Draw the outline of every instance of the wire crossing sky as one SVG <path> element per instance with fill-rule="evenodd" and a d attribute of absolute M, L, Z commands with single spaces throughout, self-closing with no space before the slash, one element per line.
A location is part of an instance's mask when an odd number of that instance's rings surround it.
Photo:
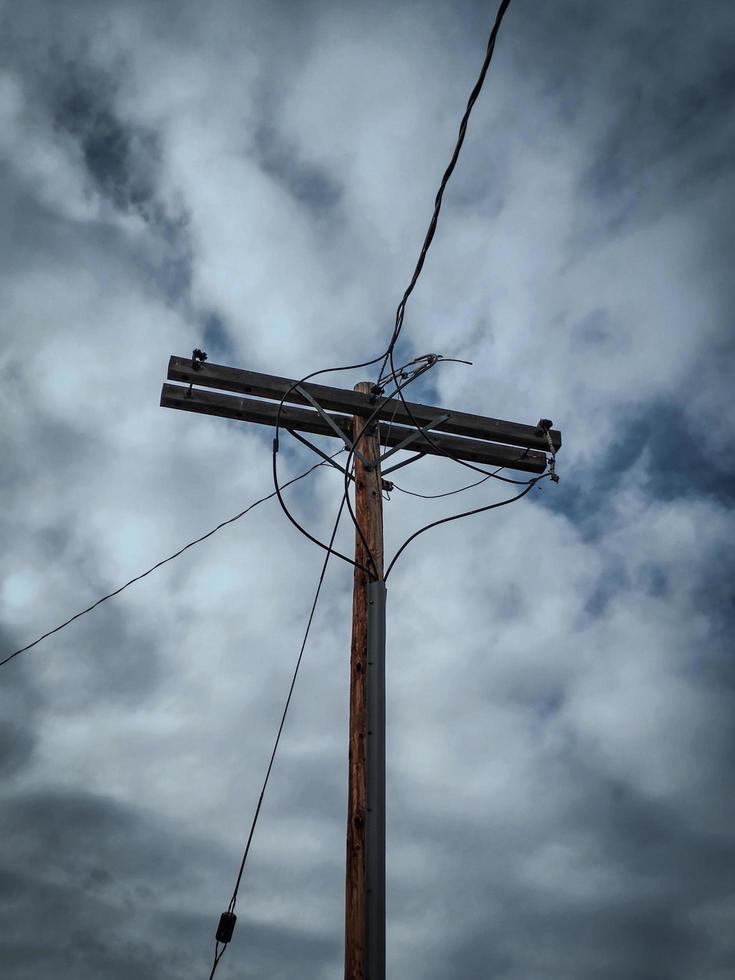
<path fill-rule="evenodd" d="M 238 514 L 220 523 L 210 530 L 188 543 L 171 555 L 157 562 L 148 569 L 129 580 L 112 592 L 106 594 L 56 627 L 43 634 L 32 642 L 10 654 L 0 661 L 0 668 L 17 656 L 31 649 L 48 637 L 58 632 L 75 621 L 82 616 L 89 613 L 102 603 L 116 596 L 133 584 L 144 578 L 165 564 L 177 558 L 187 550 L 210 537 L 222 528 L 239 520 L 260 504 L 276 496 L 276 490 L 254 502 Z M 283 488 L 303 478 L 325 463 L 316 463 L 301 475 L 290 480 Z"/>

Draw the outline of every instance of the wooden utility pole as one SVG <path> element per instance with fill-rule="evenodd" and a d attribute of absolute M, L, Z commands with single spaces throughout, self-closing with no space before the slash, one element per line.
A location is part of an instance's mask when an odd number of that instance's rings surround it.
<path fill-rule="evenodd" d="M 427 455 L 443 456 L 540 475 L 548 468 L 554 479 L 554 457 L 561 445 L 561 435 L 546 418 L 534 426 L 392 399 L 380 400 L 369 383 L 360 383 L 351 391 L 206 363 L 206 354 L 196 349 L 191 358 L 170 357 L 168 379 L 178 383 L 162 385 L 161 406 L 272 426 L 280 425 L 355 482 L 356 535 L 350 682 L 349 758 L 345 931 L 345 980 L 385 980 L 385 587 L 383 569 L 382 477 Z M 354 473 L 349 473 L 298 432 L 341 438 L 354 455 Z M 385 460 L 399 450 L 415 454 L 410 457 L 381 470 Z M 370 429 L 363 434 L 363 428 L 369 420 Z"/>
<path fill-rule="evenodd" d="M 358 528 L 355 534 L 355 559 L 357 566 L 354 571 L 350 687 L 349 756 L 345 907 L 345 980 L 365 980 L 364 964 L 366 949 L 366 862 L 365 845 L 366 823 L 367 674 L 368 644 L 368 589 L 372 577 L 383 580 L 383 526 L 379 439 L 375 425 L 373 431 L 363 435 L 358 445 L 365 460 L 355 457 L 355 511 Z M 359 416 L 353 416 L 353 438 L 358 439 L 366 421 Z M 371 383 L 359 383 L 353 390 L 370 395 Z M 364 571 L 365 566 L 371 570 L 372 576 Z"/>

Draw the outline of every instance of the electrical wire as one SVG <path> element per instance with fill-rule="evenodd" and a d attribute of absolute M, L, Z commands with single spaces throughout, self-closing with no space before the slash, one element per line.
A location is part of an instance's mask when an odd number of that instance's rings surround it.
<path fill-rule="evenodd" d="M 366 365 L 360 364 L 349 366 L 323 369 L 311 373 L 292 383 L 281 398 L 276 412 L 275 435 L 273 440 L 272 465 L 275 490 L 282 509 L 291 523 L 307 538 L 324 550 L 328 550 L 328 546 L 314 536 L 299 523 L 290 511 L 281 497 L 277 466 L 277 456 L 279 449 L 282 409 L 291 392 L 309 379 L 321 374 L 361 367 Z M 373 577 L 378 578 L 377 566 L 364 534 L 357 520 L 349 499 L 349 485 L 352 460 L 357 443 L 388 399 L 384 399 L 368 419 L 362 430 L 352 442 L 345 466 L 345 485 L 344 498 L 352 521 L 360 537 L 369 561 L 372 566 L 372 570 L 338 551 L 331 549 L 331 553 Z M 401 367 L 400 371 L 419 360 L 430 362 L 413 372 L 409 378 L 403 381 L 402 385 L 398 381 L 396 390 L 400 390 L 439 360 L 436 355 L 428 355 L 422 358 L 416 358 Z M 378 357 L 373 361 L 364 363 L 377 363 Z"/>
<path fill-rule="evenodd" d="M 393 481 L 393 489 L 407 495 L 424 499 L 436 499 L 458 494 L 484 483 L 496 474 L 487 474 L 486 476 L 475 482 L 457 489 L 441 493 L 433 494 L 423 494 L 402 488 Z"/>
<path fill-rule="evenodd" d="M 395 421 L 395 417 L 400 406 L 400 402 L 397 400 L 392 414 L 388 422 L 385 437 L 386 441 L 387 441 Z M 395 393 L 394 391 L 389 397 L 392 398 Z"/>
<path fill-rule="evenodd" d="M 552 475 L 553 471 L 548 470 L 538 477 L 523 481 L 519 481 L 499 475 L 499 470 L 505 467 L 499 467 L 493 472 L 489 472 L 455 456 L 443 447 L 438 446 L 425 431 L 422 436 L 437 452 L 468 468 L 484 474 L 484 478 L 476 483 L 461 489 L 468 489 L 492 477 L 507 483 L 525 486 L 525 489 L 515 496 L 504 501 L 469 511 L 433 522 L 420 529 L 403 542 L 392 559 L 385 574 L 385 579 L 399 556 L 408 545 L 412 541 L 421 534 L 440 524 L 456 520 L 515 502 L 525 496 L 542 478 Z M 402 391 L 397 391 L 412 422 L 418 429 L 418 423 L 405 400 Z M 528 454 L 528 449 L 518 456 L 519 460 Z M 393 367 L 393 356 L 391 351 L 390 356 L 391 369 Z"/>
<path fill-rule="evenodd" d="M 365 420 L 362 427 L 353 440 L 352 445 L 348 452 L 345 470 L 344 499 L 346 503 L 352 520 L 367 550 L 375 571 L 375 578 L 381 578 L 372 556 L 349 500 L 349 471 L 352 458 L 357 448 L 358 443 L 370 430 L 371 426 L 386 404 L 395 393 L 399 393 L 419 376 L 439 362 L 441 358 L 436 355 L 426 355 L 425 357 L 414 359 L 427 361 L 402 381 L 396 381 L 396 390 L 389 398 L 383 398 L 371 414 Z M 394 377 L 398 377 L 394 371 Z"/>
<path fill-rule="evenodd" d="M 435 235 L 445 189 L 456 166 L 465 137 L 470 115 L 482 88 L 493 54 L 498 30 L 511 0 L 502 0 L 489 39 L 481 71 L 469 97 L 465 111 L 460 123 L 457 140 L 449 163 L 443 175 L 435 199 L 434 209 L 412 278 L 397 308 L 394 329 L 387 350 L 375 358 L 350 365 L 319 370 L 305 376 L 293 384 L 285 394 L 278 407 L 276 425 L 276 436 L 273 443 L 273 460 L 274 482 L 281 506 L 291 523 L 317 545 L 324 549 L 325 545 L 314 537 L 296 521 L 285 505 L 280 495 L 278 484 L 276 457 L 279 446 L 278 434 L 282 407 L 289 394 L 299 385 L 318 375 L 367 367 L 382 361 L 377 383 L 379 387 L 387 363 L 390 359 L 392 376 L 396 377 L 392 354 L 403 326 L 406 304 L 422 271 L 427 253 Z M 361 530 L 355 519 L 348 502 L 348 508 L 375 570 L 375 565 Z M 335 552 L 336 555 L 354 566 L 359 567 L 348 556 Z"/>
<path fill-rule="evenodd" d="M 487 476 L 492 476 L 503 482 L 519 485 L 526 485 L 527 481 L 519 481 L 511 478 L 498 476 L 499 471 L 513 464 L 506 464 L 491 472 L 475 464 L 459 458 L 443 447 L 434 442 L 428 432 L 423 431 L 422 436 L 434 450 L 437 455 L 442 455 L 467 468 Z M 397 393 L 410 420 L 415 428 L 419 429 L 420 425 L 404 397 L 399 387 Z M 522 452 L 519 448 L 518 460 L 525 458 L 528 454 L 529 449 L 525 448 Z M 390 357 L 391 369 L 393 362 L 393 357 L 391 352 Z"/>
<path fill-rule="evenodd" d="M 340 504 L 329 542 L 329 546 L 323 562 L 309 616 L 287 696 L 261 791 L 251 824 L 246 844 L 228 909 L 228 913 L 234 913 L 239 890 L 262 804 L 273 766 L 297 679 L 329 561 L 333 553 L 332 548 L 338 529 L 344 506 L 344 497 Z M 218 964 L 227 946 L 223 943 L 223 948 L 219 951 L 219 943 L 216 941 L 214 960 L 209 980 L 213 978 Z"/>
<path fill-rule="evenodd" d="M 377 380 L 379 385 L 387 362 L 397 342 L 403 326 L 406 304 L 414 288 L 423 268 L 425 259 L 435 234 L 444 194 L 447 184 L 455 168 L 465 137 L 470 115 L 482 88 L 493 54 L 498 30 L 511 0 L 502 0 L 489 39 L 481 71 L 469 97 L 465 112 L 460 123 L 457 141 L 450 161 L 443 175 L 436 195 L 434 209 L 412 278 L 397 308 L 394 330 Z"/>
<path fill-rule="evenodd" d="M 386 580 L 399 557 L 411 542 L 420 535 L 436 526 L 504 506 L 512 503 L 524 497 L 541 480 L 548 477 L 551 473 L 544 473 L 528 482 L 527 486 L 520 493 L 515 496 L 499 502 L 470 510 L 459 514 L 437 520 L 414 532 L 400 547 L 389 564 L 384 577 Z"/>
<path fill-rule="evenodd" d="M 483 85 L 492 57 L 500 25 L 511 0 L 502 0 L 489 38 L 481 71 L 469 97 L 465 111 L 460 123 L 456 144 L 449 163 L 442 177 L 435 199 L 434 209 L 413 275 L 397 308 L 394 330 L 386 351 L 376 358 L 352 365 L 315 371 L 291 385 L 279 403 L 276 422 L 276 436 L 273 442 L 273 468 L 274 482 L 281 506 L 289 520 L 312 541 L 322 548 L 327 547 L 307 531 L 291 514 L 280 495 L 276 459 L 279 447 L 278 437 L 282 407 L 291 392 L 300 384 L 320 374 L 369 366 L 383 360 L 375 387 L 378 391 L 387 366 L 390 362 L 390 376 L 397 385 L 391 397 L 398 394 L 414 427 L 419 431 L 420 427 L 402 393 L 403 385 L 399 384 L 400 370 L 395 367 L 393 353 L 403 327 L 406 305 L 422 271 L 428 251 L 435 235 L 446 186 L 455 169 L 466 134 L 469 118 Z M 378 574 L 375 562 L 349 501 L 350 463 L 359 441 L 365 434 L 387 400 L 386 398 L 365 422 L 348 452 L 343 500 L 347 505 L 350 516 L 363 543 L 375 576 Z M 520 499 L 537 481 L 519 481 L 498 475 L 500 468 L 492 473 L 457 457 L 447 450 L 439 446 L 424 432 L 423 437 L 436 452 L 460 464 L 483 474 L 483 478 L 494 477 L 502 481 L 526 487 L 526 490 L 513 499 Z M 338 552 L 333 552 L 339 557 L 370 575 L 370 570 Z M 519 457 L 528 454 L 526 449 Z M 399 550 L 400 554 L 408 541 Z"/>
<path fill-rule="evenodd" d="M 370 365 L 377 362 L 381 357 L 354 365 L 322 369 L 313 372 L 292 383 L 280 400 L 276 411 L 275 434 L 272 444 L 272 468 L 275 491 L 280 505 L 287 518 L 299 531 L 316 545 L 371 576 L 371 570 L 347 556 L 326 545 L 309 532 L 295 519 L 282 498 L 278 475 L 277 460 L 280 444 L 281 415 L 285 403 L 292 391 L 308 380 L 321 374 L 350 370 Z M 361 529 L 353 517 L 354 522 L 374 570 L 376 566 L 368 544 Z M 345 479 L 349 483 L 350 462 L 349 457 L 345 468 L 347 475 Z M 352 510 L 347 499 L 348 508 L 352 516 Z M 348 494 L 345 490 L 345 497 L 348 498 Z"/>
<path fill-rule="evenodd" d="M 213 963 L 208 980 L 212 980 L 214 976 L 220 960 L 228 945 L 223 943 L 221 951 L 219 948 L 219 942 L 215 941 L 215 950 Z"/>
<path fill-rule="evenodd" d="M 427 252 L 434 238 L 446 186 L 455 168 L 466 133 L 469 117 L 482 88 L 493 54 L 498 30 L 511 0 L 502 0 L 490 35 L 482 68 L 470 96 L 460 124 L 458 137 L 453 154 L 442 178 L 435 200 L 435 206 L 414 273 L 397 309 L 394 331 L 385 356 L 378 379 L 379 385 L 387 363 L 390 362 L 391 374 L 395 378 L 396 371 L 393 359 L 393 351 L 403 326 L 406 304 L 422 271 Z M 516 481 L 506 477 L 500 477 L 497 470 L 491 475 L 487 470 L 460 459 L 444 448 L 437 445 L 425 432 L 424 437 L 434 450 L 459 464 L 488 476 L 495 476 L 504 482 L 524 485 L 527 481 Z M 400 388 L 398 394 L 413 425 L 418 429 L 419 425 L 407 403 Z"/>
<path fill-rule="evenodd" d="M 259 505 L 271 499 L 277 494 L 274 492 L 257 500 L 235 516 L 225 520 L 209 531 L 190 542 L 173 554 L 155 564 L 147 570 L 131 579 L 115 590 L 103 596 L 90 605 L 59 625 L 40 636 L 32 642 L 8 655 L 0 663 L 0 668 L 19 655 L 31 649 L 48 637 L 60 631 L 78 619 L 90 612 L 102 603 L 118 595 L 130 586 L 144 578 L 165 564 L 177 558 L 191 547 L 202 542 L 213 535 L 224 527 L 237 521 Z M 282 490 L 306 477 L 319 467 L 328 464 L 321 462 L 314 465 L 307 470 L 283 485 Z M 340 449 L 332 458 L 342 453 L 345 449 Z"/>

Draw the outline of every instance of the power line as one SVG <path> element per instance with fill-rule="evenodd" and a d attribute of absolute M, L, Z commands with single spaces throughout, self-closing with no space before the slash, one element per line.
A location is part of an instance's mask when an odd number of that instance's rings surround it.
<path fill-rule="evenodd" d="M 393 352 L 402 328 L 406 304 L 422 271 L 427 253 L 435 235 L 445 190 L 456 166 L 466 134 L 469 118 L 483 85 L 493 54 L 498 30 L 511 0 L 502 0 L 489 38 L 484 60 L 477 80 L 470 94 L 460 125 L 454 151 L 442 177 L 435 199 L 434 209 L 412 278 L 397 308 L 394 331 L 386 351 L 375 358 L 354 364 L 317 370 L 293 383 L 280 401 L 277 412 L 275 437 L 273 441 L 273 470 L 274 484 L 280 505 L 291 523 L 312 542 L 325 549 L 325 544 L 310 533 L 294 518 L 281 497 L 277 471 L 281 411 L 288 396 L 297 386 L 319 375 L 370 366 L 383 360 L 376 387 L 378 391 L 388 360 L 391 367 L 391 375 L 398 385 L 396 391 L 407 410 L 412 423 L 418 430 L 419 426 L 408 406 L 402 393 L 402 386 L 398 382 L 398 373 L 393 361 Z M 362 531 L 350 506 L 348 488 L 349 476 L 345 476 L 344 498 L 358 534 L 362 538 L 370 563 L 375 566 Z M 351 456 L 360 438 L 366 431 L 373 418 L 377 416 L 379 409 L 371 417 L 353 442 L 348 458 L 346 469 L 348 473 Z M 369 574 L 369 569 L 358 565 L 354 560 L 336 550 L 334 554 Z M 449 452 L 443 451 L 447 457 L 487 475 L 486 471 L 457 459 Z M 498 476 L 501 481 L 522 483 Z M 437 448 L 429 437 L 425 436 L 432 446 Z"/>
<path fill-rule="evenodd" d="M 337 368 L 329 368 L 316 371 L 292 383 L 280 400 L 276 414 L 275 435 L 272 446 L 272 466 L 275 491 L 282 509 L 289 520 L 302 534 L 322 549 L 327 550 L 372 577 L 370 569 L 326 545 L 307 530 L 292 514 L 281 496 L 278 476 L 277 457 L 279 449 L 280 418 L 283 407 L 290 393 L 307 380 L 321 374 L 350 369 L 365 365 L 351 365 Z M 348 487 L 352 457 L 358 442 L 389 398 L 384 398 L 366 421 L 362 430 L 353 441 L 345 465 L 345 487 L 343 498 L 356 530 L 362 541 L 369 560 L 375 570 L 376 566 L 367 541 L 352 509 L 349 498 Z M 417 361 L 427 361 L 422 367 L 415 369 L 402 383 L 397 382 L 397 392 L 442 358 L 435 355 L 428 355 L 421 358 L 417 358 L 402 367 L 402 369 Z M 377 359 L 367 363 L 376 363 Z"/>
<path fill-rule="evenodd" d="M 40 636 L 32 642 L 12 653 L 0 661 L 0 668 L 19 655 L 29 650 L 50 636 L 60 631 L 78 619 L 90 612 L 102 603 L 116 596 L 133 584 L 144 578 L 165 564 L 177 558 L 187 550 L 210 537 L 222 528 L 239 520 L 257 506 L 276 496 L 276 491 L 257 500 L 235 516 L 225 520 L 209 531 L 190 542 L 173 554 L 155 564 L 147 570 L 131 579 L 115 590 L 103 596 L 87 607 L 74 615 L 64 622 Z M 282 490 L 310 474 L 317 468 L 327 464 L 320 462 L 311 467 L 303 473 L 284 484 Z M 340 450 L 332 458 L 344 451 Z"/>
<path fill-rule="evenodd" d="M 482 88 L 493 54 L 498 31 L 503 18 L 510 4 L 510 0 L 502 0 L 492 29 L 489 37 L 484 60 L 479 76 L 470 94 L 464 114 L 460 123 L 457 141 L 451 158 L 442 178 L 435 200 L 435 206 L 414 273 L 397 309 L 394 332 L 385 355 L 378 380 L 379 384 L 387 363 L 390 362 L 391 374 L 395 377 L 396 371 L 393 359 L 393 351 L 403 326 L 406 303 L 414 288 L 423 268 L 426 256 L 435 234 L 444 194 L 447 184 L 455 168 L 465 137 L 470 115 Z M 485 470 L 466 461 L 458 459 L 448 451 L 437 446 L 426 432 L 425 438 L 433 448 L 459 464 L 489 476 L 494 476 L 501 481 L 525 486 L 525 481 L 517 481 L 504 477 L 497 476 L 497 472 L 490 474 Z M 411 421 L 418 430 L 419 426 L 399 388 L 398 394 Z"/>
<path fill-rule="evenodd" d="M 305 631 L 278 729 L 261 791 L 252 821 L 232 896 L 227 911 L 221 919 L 229 924 L 228 934 L 231 937 L 235 922 L 234 910 L 236 905 L 238 893 L 256 826 L 287 715 L 320 594 L 329 560 L 333 553 L 332 548 L 337 532 L 345 502 L 344 496 L 340 504 L 329 542 L 329 547 L 325 555 Z M 227 946 L 229 939 L 221 944 L 221 948 L 219 938 L 215 944 L 215 954 L 209 980 L 213 978 L 219 962 Z M 220 929 L 216 935 L 220 935 Z"/>
<path fill-rule="evenodd" d="M 491 477 L 505 482 L 523 486 L 525 489 L 513 497 L 503 501 L 477 508 L 430 523 L 413 534 L 401 545 L 388 566 L 383 579 L 387 580 L 388 574 L 399 556 L 412 540 L 421 534 L 440 524 L 456 520 L 512 503 L 522 498 L 545 476 L 553 476 L 551 471 L 526 481 L 518 481 L 499 475 L 500 466 L 491 473 L 458 459 L 442 448 L 437 446 L 437 450 L 456 462 L 483 473 L 483 479 L 451 493 L 458 493 L 484 482 Z M 368 430 L 372 422 L 382 409 L 388 399 L 383 399 L 369 417 L 364 421 L 363 427 L 354 440 L 352 448 L 348 450 L 347 463 L 348 467 L 359 440 Z M 397 383 L 396 390 L 392 395 L 398 394 L 417 430 L 421 427 L 411 412 L 402 391 L 416 376 L 411 376 L 401 383 Z M 355 525 L 359 529 L 356 519 L 349 505 L 348 490 L 348 476 L 345 475 L 344 497 Z M 430 360 L 424 370 L 438 362 L 436 355 L 430 355 Z M 433 446 L 436 446 L 423 429 L 423 437 Z M 390 357 L 393 377 L 396 376 L 391 352 Z M 452 494 L 443 494 L 438 496 L 447 496 Z M 521 455 L 528 453 L 527 449 Z"/>
<path fill-rule="evenodd" d="M 423 494 L 402 488 L 393 481 L 393 489 L 407 495 L 423 499 L 436 499 L 458 494 L 484 483 L 496 474 L 490 473 L 481 479 L 470 484 L 457 489 L 445 492 L 433 494 Z"/>
<path fill-rule="evenodd" d="M 436 195 L 434 209 L 412 278 L 397 308 L 394 331 L 385 356 L 378 379 L 379 384 L 387 362 L 390 357 L 393 372 L 392 354 L 402 329 L 406 304 L 422 271 L 427 253 L 435 235 L 444 194 L 448 182 L 455 168 L 466 134 L 469 117 L 482 88 L 493 54 L 498 30 L 511 0 L 502 0 L 489 38 L 485 56 L 479 76 L 470 94 L 465 111 L 460 123 L 457 141 L 450 161 L 444 173 Z"/>
<path fill-rule="evenodd" d="M 377 569 L 368 545 L 349 499 L 349 470 L 352 458 L 356 451 L 358 443 L 370 430 L 373 423 L 377 418 L 385 405 L 396 392 L 400 394 L 403 400 L 402 390 L 442 359 L 437 355 L 431 354 L 414 360 L 426 363 L 398 381 L 398 376 L 394 371 L 395 390 L 390 397 L 384 397 L 377 405 L 371 415 L 364 419 L 362 427 L 358 433 L 353 439 L 352 444 L 348 451 L 345 474 L 343 498 L 353 523 L 363 542 L 378 577 Z"/>
<path fill-rule="evenodd" d="M 425 532 L 439 525 L 457 520 L 483 512 L 498 508 L 512 503 L 522 498 L 541 480 L 552 475 L 548 472 L 529 480 L 524 490 L 511 498 L 434 521 L 421 528 L 408 537 L 396 552 L 387 569 L 384 577 L 386 581 L 389 574 L 401 554 L 414 539 Z"/>

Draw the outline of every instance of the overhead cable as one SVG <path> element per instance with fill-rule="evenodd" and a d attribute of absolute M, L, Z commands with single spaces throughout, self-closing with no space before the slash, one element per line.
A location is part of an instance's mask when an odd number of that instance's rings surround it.
<path fill-rule="evenodd" d="M 277 495 L 275 491 L 254 502 L 238 514 L 222 522 L 204 534 L 188 543 L 173 554 L 161 560 L 145 571 L 131 579 L 115 590 L 103 596 L 87 607 L 74 615 L 64 622 L 40 636 L 32 642 L 10 654 L 0 661 L 0 668 L 14 658 L 34 647 L 48 637 L 60 631 L 78 619 L 87 614 L 104 602 L 118 595 L 130 586 L 144 578 L 165 564 L 177 558 L 190 548 L 200 543 L 213 535 L 224 527 L 239 520 L 256 507 Z M 283 489 L 303 479 L 319 467 L 328 464 L 320 462 L 286 483 L 280 488 Z M 345 451 L 342 449 L 331 458 L 333 458 Z"/>
<path fill-rule="evenodd" d="M 344 497 L 340 504 L 329 542 L 329 547 L 325 555 L 302 641 L 268 765 L 258 801 L 251 824 L 232 895 L 227 911 L 222 915 L 215 945 L 214 959 L 209 979 L 213 978 L 219 962 L 231 938 L 236 919 L 235 910 L 239 890 L 264 797 L 273 766 L 297 679 L 329 561 L 333 553 L 332 548 L 337 532 L 344 506 Z M 224 942 L 220 941 L 219 936 L 228 937 Z"/>
<path fill-rule="evenodd" d="M 318 546 L 368 574 L 371 578 L 377 576 L 377 568 L 368 543 L 354 513 L 349 498 L 348 489 L 352 459 L 357 443 L 389 398 L 384 398 L 368 418 L 362 430 L 352 442 L 344 468 L 346 485 L 343 497 L 352 520 L 362 541 L 371 569 L 325 544 L 313 535 L 294 517 L 281 496 L 281 488 L 279 483 L 277 458 L 280 445 L 281 415 L 285 403 L 292 391 L 310 379 L 321 374 L 353 369 L 365 365 L 350 365 L 348 366 L 317 370 L 292 383 L 280 399 L 276 412 L 275 433 L 272 446 L 272 466 L 275 491 L 282 509 L 289 520 L 301 533 Z M 398 381 L 396 391 L 401 390 L 436 362 L 442 359 L 440 355 L 431 354 L 414 359 L 401 367 L 405 368 L 419 361 L 426 362 L 412 372 L 402 382 Z M 377 358 L 368 363 L 377 363 Z"/>
<path fill-rule="evenodd" d="M 403 326 L 406 304 L 422 271 L 428 251 L 435 235 L 445 190 L 456 166 L 466 134 L 470 115 L 482 88 L 491 61 L 500 25 L 511 0 L 502 0 L 489 38 L 481 71 L 471 92 L 459 128 L 457 140 L 450 160 L 443 175 L 435 198 L 434 209 L 413 275 L 397 308 L 394 329 L 386 351 L 378 357 L 354 364 L 318 370 L 293 383 L 280 401 L 277 412 L 275 437 L 273 441 L 273 478 L 279 502 L 287 517 L 301 533 L 323 549 L 328 548 L 300 524 L 291 513 L 280 495 L 277 467 L 281 411 L 286 399 L 297 386 L 319 375 L 371 366 L 382 360 L 375 393 L 382 393 L 381 384 L 387 363 L 390 362 L 391 377 L 396 384 L 396 389 L 391 396 L 398 394 L 415 428 L 421 429 L 402 393 L 401 370 L 395 367 L 393 353 Z M 365 435 L 382 408 L 380 403 L 355 438 L 348 452 L 343 499 L 365 548 L 371 569 L 361 565 L 342 553 L 333 551 L 335 555 L 370 575 L 377 574 L 376 567 L 364 534 L 357 521 L 349 500 L 349 488 L 351 460 L 360 439 Z M 519 481 L 500 476 L 497 470 L 492 473 L 466 461 L 458 459 L 450 452 L 438 446 L 425 431 L 422 436 L 436 451 L 460 464 L 483 474 L 483 478 L 493 477 L 504 482 L 525 486 L 527 490 L 507 502 L 520 498 L 534 485 L 534 481 Z"/>
<path fill-rule="evenodd" d="M 456 166 L 465 137 L 470 115 L 482 88 L 493 54 L 498 30 L 511 0 L 502 0 L 489 38 L 485 56 L 479 76 L 470 94 L 465 111 L 460 123 L 457 141 L 450 161 L 443 175 L 436 195 L 434 209 L 412 278 L 397 308 L 393 334 L 384 358 L 378 379 L 380 383 L 386 364 L 397 342 L 403 326 L 406 303 L 414 288 L 423 268 L 425 259 L 435 234 L 444 194 L 447 184 Z"/>
<path fill-rule="evenodd" d="M 449 491 L 433 494 L 423 494 L 402 488 L 393 481 L 393 489 L 398 491 L 406 495 L 424 499 L 435 499 L 442 498 L 461 493 L 484 483 L 496 474 L 490 473 L 484 477 L 477 481 L 459 488 Z"/>
<path fill-rule="evenodd" d="M 425 532 L 437 526 L 510 504 L 524 497 L 541 480 L 551 475 L 547 472 L 528 481 L 528 485 L 519 493 L 515 496 L 507 499 L 434 521 L 421 528 L 408 537 L 395 554 L 387 568 L 384 578 L 387 580 L 389 574 L 401 554 L 414 539 Z"/>

